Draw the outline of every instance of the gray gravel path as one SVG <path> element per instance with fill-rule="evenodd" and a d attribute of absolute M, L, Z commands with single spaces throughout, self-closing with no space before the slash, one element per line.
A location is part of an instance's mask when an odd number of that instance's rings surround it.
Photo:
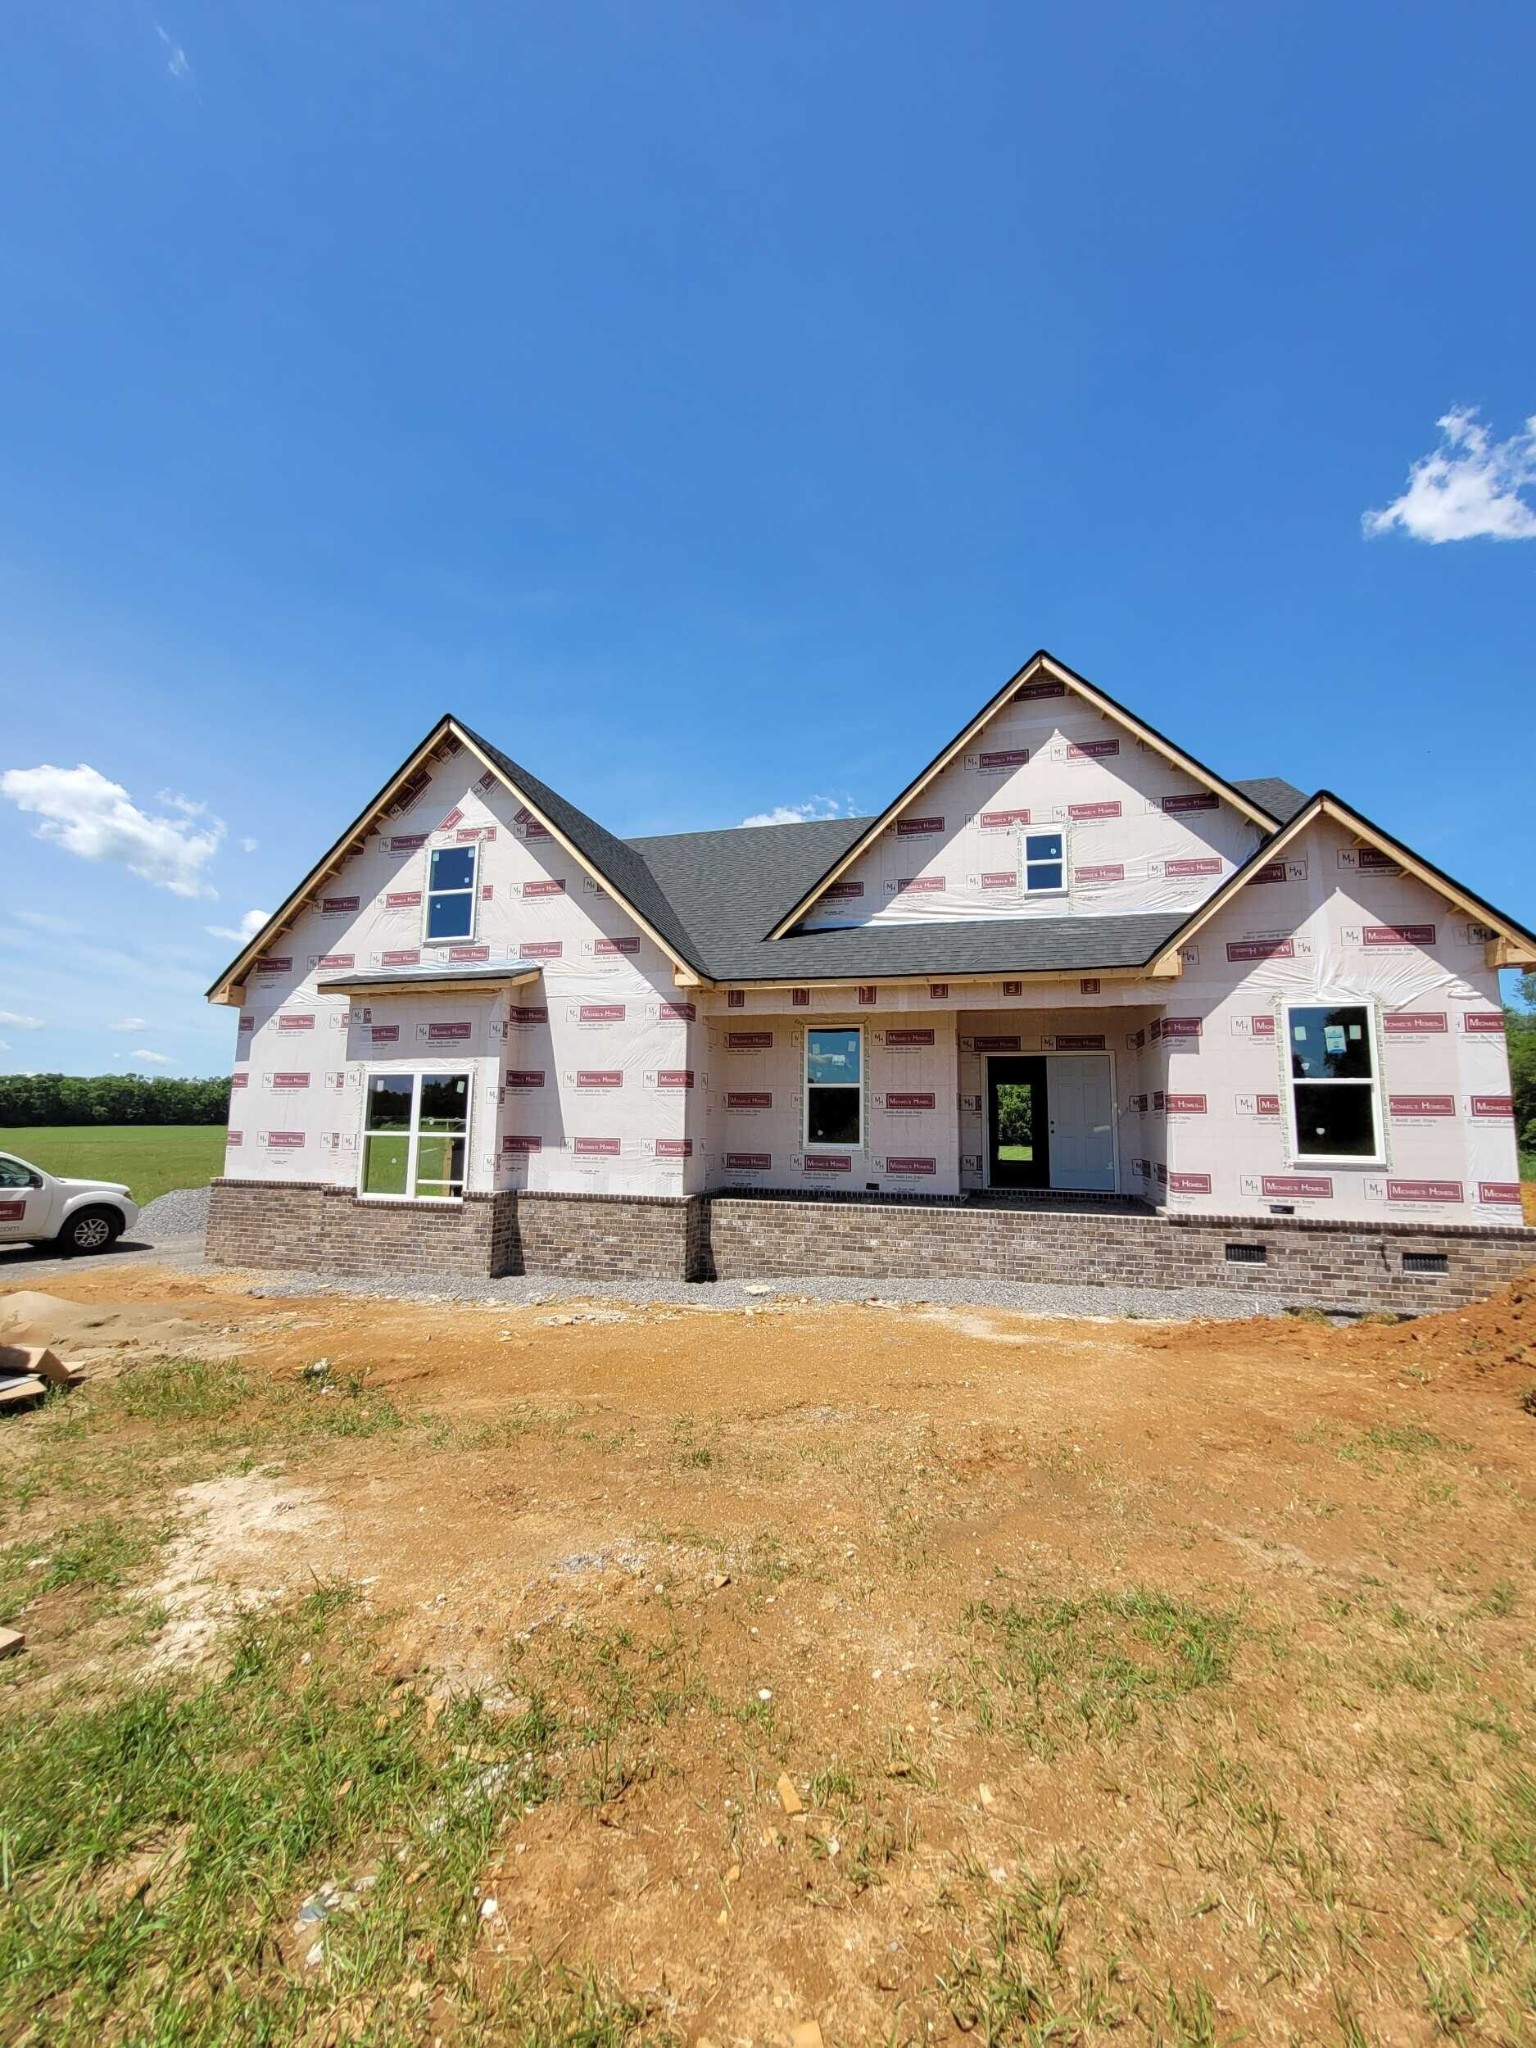
<path fill-rule="evenodd" d="M 787 1300 L 916 1303 L 999 1308 L 1043 1317 L 1235 1320 L 1284 1313 L 1282 1305 L 1233 1290 L 1197 1288 L 1173 1290 L 1119 1286 L 1060 1285 L 978 1280 L 870 1280 L 811 1275 L 751 1282 L 696 1283 L 507 1277 L 495 1280 L 463 1280 L 429 1274 L 403 1275 L 386 1282 L 297 1271 L 265 1273 L 252 1291 L 261 1298 L 285 1299 L 335 1293 L 417 1301 L 457 1302 L 507 1308 L 573 1301 L 594 1301 L 635 1306 L 670 1302 L 696 1309 L 739 1310 Z M 105 1257 L 115 1260 L 156 1260 L 184 1271 L 206 1271 L 201 1244 L 208 1213 L 208 1189 L 170 1191 L 144 1206 L 136 1232 Z M 21 1250 L 0 1260 L 0 1279 L 40 1278 L 78 1263 Z"/>

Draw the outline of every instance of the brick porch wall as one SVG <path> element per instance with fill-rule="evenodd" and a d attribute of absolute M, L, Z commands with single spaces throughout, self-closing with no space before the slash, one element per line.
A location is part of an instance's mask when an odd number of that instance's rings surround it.
<path fill-rule="evenodd" d="M 1115 1213 L 706 1196 L 671 1198 L 511 1193 L 469 1197 L 456 1209 L 358 1201 L 351 1191 L 318 1184 L 220 1181 L 213 1185 L 206 1253 L 217 1264 L 289 1267 L 376 1278 L 437 1273 L 467 1279 L 517 1273 L 585 1278 L 725 1279 L 824 1274 L 871 1280 L 1000 1280 L 1174 1288 L 1214 1286 L 1284 1303 L 1353 1310 L 1420 1310 L 1461 1306 L 1493 1291 L 1536 1262 L 1536 1230 Z M 1446 1274 L 1405 1273 L 1405 1252 L 1445 1256 Z M 1228 1244 L 1262 1245 L 1264 1264 L 1228 1263 Z"/>

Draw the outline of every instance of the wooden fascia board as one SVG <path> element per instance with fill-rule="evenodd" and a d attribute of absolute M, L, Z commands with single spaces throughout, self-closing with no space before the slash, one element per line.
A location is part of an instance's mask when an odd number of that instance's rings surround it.
<path fill-rule="evenodd" d="M 355 995 L 360 998 L 406 994 L 436 993 L 463 995 L 479 992 L 494 993 L 505 988 L 525 986 L 539 979 L 543 969 L 536 967 L 528 970 L 510 970 L 504 974 L 456 979 L 450 974 L 437 976 L 427 973 L 414 975 L 402 974 L 397 980 L 371 981 L 346 975 L 317 984 L 317 993 Z"/>
<path fill-rule="evenodd" d="M 518 787 L 501 767 L 481 749 L 462 727 L 450 718 L 448 725 L 461 743 L 551 835 L 584 872 L 625 911 L 671 962 L 676 972 L 694 975 L 696 971 L 622 893 L 612 879 L 604 874 L 548 816 Z"/>
<path fill-rule="evenodd" d="M 1283 855 L 1286 848 L 1319 817 L 1329 817 L 1364 843 L 1372 846 L 1442 899 L 1468 914 L 1474 921 L 1495 927 L 1498 935 L 1486 944 L 1485 957 L 1498 947 L 1536 962 L 1536 938 L 1426 862 L 1326 790 L 1313 797 L 1291 822 L 1258 849 L 1192 916 L 1153 963 L 1155 972 L 1236 897 L 1257 870 Z M 1487 961 L 1490 966 L 1523 964 L 1523 958 Z"/>
<path fill-rule="evenodd" d="M 783 938 L 857 858 L 867 851 L 889 824 L 941 774 L 1031 676 L 1043 670 L 1139 740 L 1143 741 L 1269 833 L 1278 823 L 1273 816 L 1079 676 L 1042 650 L 1025 663 L 912 783 L 905 787 L 862 835 L 768 934 L 769 940 Z"/>
<path fill-rule="evenodd" d="M 274 935 L 282 931 L 360 835 L 364 836 L 398 790 L 449 731 L 458 732 L 452 717 L 445 714 L 364 810 L 338 838 L 286 900 L 208 989 L 205 999 L 215 1005 L 236 1006 L 243 1000 L 243 982 L 252 964 Z"/>

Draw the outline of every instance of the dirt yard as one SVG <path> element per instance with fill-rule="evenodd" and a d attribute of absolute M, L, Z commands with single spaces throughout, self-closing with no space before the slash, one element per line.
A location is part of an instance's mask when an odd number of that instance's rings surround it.
<path fill-rule="evenodd" d="M 5 1599 L 28 1650 L 0 1668 L 5 1717 L 0 2039 L 779 2043 L 1012 2042 L 1520 2043 L 1536 2039 L 1536 1282 L 1472 1311 L 1399 1324 L 1039 1322 L 993 1310 L 793 1304 L 750 1312 L 258 1299 L 240 1284 L 102 1264 L 0 1299 L 0 1341 L 49 1339 L 95 1363 L 87 1385 L 0 1427 Z"/>

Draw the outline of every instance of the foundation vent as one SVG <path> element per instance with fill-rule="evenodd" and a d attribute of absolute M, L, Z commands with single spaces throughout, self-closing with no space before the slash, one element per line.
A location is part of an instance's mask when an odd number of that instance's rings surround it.
<path fill-rule="evenodd" d="M 1402 1262 L 1404 1273 L 1433 1274 L 1446 1275 L 1449 1270 L 1448 1254 L 1442 1253 L 1404 1252 Z"/>
<path fill-rule="evenodd" d="M 1229 1243 L 1225 1247 L 1225 1258 L 1228 1263 L 1257 1264 L 1267 1263 L 1267 1247 L 1263 1244 Z"/>

